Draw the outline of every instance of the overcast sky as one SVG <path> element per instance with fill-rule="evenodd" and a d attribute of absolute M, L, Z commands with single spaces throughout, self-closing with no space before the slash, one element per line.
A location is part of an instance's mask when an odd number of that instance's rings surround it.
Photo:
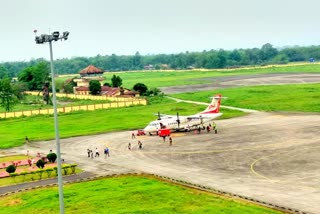
<path fill-rule="evenodd" d="M 320 31 L 316 23 L 320 20 L 320 1 L 316 0 L 293 1 L 288 0 L 156 0 L 39 0 L 0 0 L 1 16 L 0 21 L 1 30 L 0 37 L 0 62 L 26 60 L 43 57 L 49 60 L 49 50 L 48 45 L 35 45 L 33 29 L 37 29 L 39 34 L 57 31 L 69 31 L 70 35 L 67 41 L 55 42 L 53 46 L 54 58 L 67 58 L 83 56 L 110 55 L 114 53 L 118 55 L 132 55 L 138 50 L 142 55 L 164 53 L 176 53 L 188 51 L 198 51 L 216 49 L 227 49 L 260 47 L 266 43 L 270 43 L 276 47 L 299 45 L 303 46 L 320 44 Z"/>

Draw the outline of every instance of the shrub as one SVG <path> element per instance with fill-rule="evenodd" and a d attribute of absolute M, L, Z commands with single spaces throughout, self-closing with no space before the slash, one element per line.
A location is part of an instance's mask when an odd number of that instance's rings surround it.
<path fill-rule="evenodd" d="M 40 169 L 36 171 L 38 173 L 40 181 L 42 178 L 42 177 L 44 170 L 42 169 Z"/>
<path fill-rule="evenodd" d="M 35 171 L 30 171 L 31 177 L 32 182 L 34 179 L 34 177 Z"/>
<path fill-rule="evenodd" d="M 47 155 L 47 159 L 51 162 L 54 163 L 56 161 L 57 157 L 58 156 L 54 153 L 50 153 Z"/>
<path fill-rule="evenodd" d="M 75 174 L 77 164 L 72 164 L 70 165 L 71 169 L 71 173 L 74 174 Z"/>
<path fill-rule="evenodd" d="M 6 173 L 7 171 L 10 175 L 10 173 L 14 173 L 16 171 L 16 167 L 13 165 L 8 165 L 10 166 L 6 167 Z"/>
<path fill-rule="evenodd" d="M 47 172 L 48 178 L 50 177 L 52 172 L 53 172 L 54 169 L 50 168 L 49 168 L 45 170 Z"/>
<path fill-rule="evenodd" d="M 64 175 L 67 175 L 68 173 L 68 169 L 72 166 L 68 165 L 63 165 L 62 168 L 64 172 Z"/>
<path fill-rule="evenodd" d="M 36 164 L 37 167 L 42 169 L 43 167 L 44 169 L 45 162 L 41 159 L 39 159 Z"/>
<path fill-rule="evenodd" d="M 23 176 L 23 181 L 25 181 L 25 178 L 28 173 L 24 171 L 23 171 L 19 174 Z"/>
<path fill-rule="evenodd" d="M 141 96 L 142 95 L 146 95 L 145 94 L 148 90 L 148 88 L 145 84 L 141 83 L 136 83 L 133 87 L 134 90 L 139 92 Z"/>
<path fill-rule="evenodd" d="M 55 167 L 53 169 L 55 172 L 58 177 L 58 169 L 59 168 Z"/>
<path fill-rule="evenodd" d="M 10 177 L 12 177 L 15 183 L 15 178 L 19 175 L 16 173 L 10 173 Z"/>

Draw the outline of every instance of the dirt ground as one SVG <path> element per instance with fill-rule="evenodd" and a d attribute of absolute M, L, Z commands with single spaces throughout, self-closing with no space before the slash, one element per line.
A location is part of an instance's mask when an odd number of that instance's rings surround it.
<path fill-rule="evenodd" d="M 78 137 L 61 140 L 62 157 L 68 162 L 76 162 L 83 169 L 100 175 L 127 172 L 146 172 L 170 177 L 250 197 L 267 202 L 312 213 L 319 213 L 320 207 L 320 172 L 319 168 L 320 158 L 320 114 L 296 113 L 297 114 L 255 112 L 243 117 L 217 121 L 218 134 L 202 132 L 200 135 L 193 132 L 173 134 L 173 145 L 169 146 L 167 138 L 165 144 L 162 138 L 155 136 L 141 136 L 131 140 L 131 132 L 117 132 L 99 135 Z M 55 141 L 37 142 L 30 145 L 3 151 L 5 153 L 23 153 L 28 150 L 35 153 L 39 152 L 48 153 L 50 149 L 55 149 Z M 87 158 L 87 148 L 94 150 L 98 148 L 100 152 L 100 158 Z M 110 150 L 111 157 L 105 158 L 102 151 L 107 145 Z M 138 150 L 138 139 L 143 143 L 143 150 Z M 130 141 L 133 146 L 132 152 L 128 150 L 127 146 Z M 291 78 L 286 74 L 286 79 L 295 79 L 296 74 Z M 244 79 L 243 84 L 247 84 L 248 79 Z M 235 79 L 238 83 L 240 84 L 240 79 Z M 306 77 L 306 80 L 314 78 Z"/>

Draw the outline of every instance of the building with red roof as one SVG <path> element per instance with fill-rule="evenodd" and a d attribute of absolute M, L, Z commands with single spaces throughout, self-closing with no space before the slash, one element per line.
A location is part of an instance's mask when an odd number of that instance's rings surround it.
<path fill-rule="evenodd" d="M 89 82 L 92 80 L 97 80 L 100 82 L 101 86 L 101 91 L 100 95 L 103 96 L 108 96 L 112 97 L 121 96 L 128 96 L 132 97 L 139 96 L 139 92 L 128 90 L 130 89 L 123 88 L 111 87 L 107 86 L 103 86 L 103 82 L 104 80 L 103 75 L 104 71 L 92 65 L 90 65 L 85 68 L 79 72 L 80 76 L 80 78 L 75 78 L 73 81 L 77 83 L 77 85 L 74 89 L 74 94 L 83 95 L 89 95 L 90 93 L 89 86 Z"/>

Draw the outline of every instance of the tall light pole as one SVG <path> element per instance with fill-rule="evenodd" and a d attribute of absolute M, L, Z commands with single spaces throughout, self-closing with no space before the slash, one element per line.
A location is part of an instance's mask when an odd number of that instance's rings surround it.
<path fill-rule="evenodd" d="M 60 148 L 59 130 L 58 121 L 58 117 L 56 99 L 55 78 L 53 63 L 53 59 L 52 42 L 54 41 L 63 40 L 67 40 L 69 35 L 69 31 L 63 32 L 62 36 L 58 31 L 54 31 L 51 35 L 43 34 L 41 36 L 37 36 L 36 35 L 35 40 L 37 44 L 49 43 L 50 51 L 51 76 L 52 82 L 53 105 L 54 109 L 54 120 L 55 128 L 56 146 L 57 160 L 58 178 L 59 194 L 60 214 L 64 214 L 63 186 L 62 175 L 62 168 Z M 38 32 L 35 29 L 34 33 Z"/>

